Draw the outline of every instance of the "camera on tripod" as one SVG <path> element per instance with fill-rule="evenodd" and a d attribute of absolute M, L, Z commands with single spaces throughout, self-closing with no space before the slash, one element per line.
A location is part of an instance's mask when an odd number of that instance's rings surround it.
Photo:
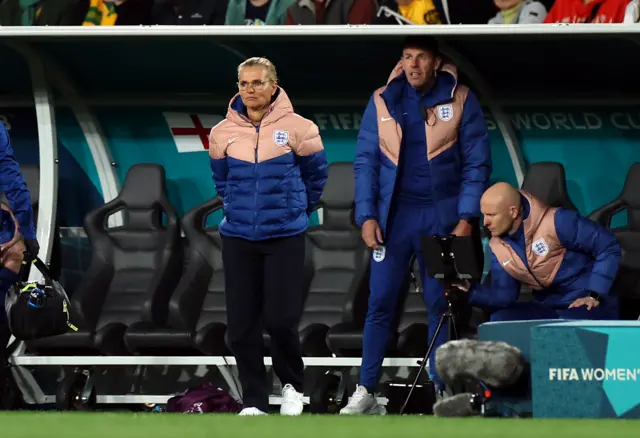
<path fill-rule="evenodd" d="M 458 337 L 455 319 L 454 306 L 462 299 L 461 292 L 453 285 L 466 281 L 471 283 L 481 281 L 484 263 L 484 253 L 479 230 L 475 229 L 471 236 L 421 236 L 421 244 L 427 275 L 444 283 L 445 294 L 447 298 L 448 308 L 440 317 L 437 327 L 418 370 L 399 413 L 403 414 L 408 411 L 419 412 L 421 407 L 409 406 L 412 396 L 418 384 L 419 378 L 435 345 L 436 340 L 446 320 L 448 321 L 448 339 L 451 340 Z M 422 390 L 422 401 L 429 398 Z M 408 388 L 404 384 L 403 389 Z"/>
<path fill-rule="evenodd" d="M 472 283 L 480 281 L 483 273 L 484 255 L 480 233 L 474 233 L 470 236 L 421 236 L 421 244 L 428 275 L 443 282 L 446 293 L 450 303 L 456 302 L 458 290 L 454 284 L 466 281 Z"/>

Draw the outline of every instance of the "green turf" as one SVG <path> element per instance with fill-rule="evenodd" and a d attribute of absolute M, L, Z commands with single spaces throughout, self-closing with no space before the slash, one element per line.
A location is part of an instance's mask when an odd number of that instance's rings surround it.
<path fill-rule="evenodd" d="M 640 422 L 631 420 L 551 420 L 529 419 L 441 419 L 428 416 L 345 417 L 307 415 L 295 418 L 282 417 L 275 415 L 267 417 L 242 417 L 220 414 L 167 414 L 61 413 L 53 412 L 25 413 L 0 413 L 0 436 L 10 438 L 163 438 L 167 437 L 178 438 L 231 438 L 235 437 L 268 438 L 290 437 L 301 438 L 315 437 L 328 438 L 370 438 L 374 437 L 397 438 L 443 438 L 447 437 L 480 438 L 485 437 L 498 438 L 503 434 L 510 438 L 520 437 L 545 438 L 601 438 L 605 436 L 636 436 L 640 426 Z"/>

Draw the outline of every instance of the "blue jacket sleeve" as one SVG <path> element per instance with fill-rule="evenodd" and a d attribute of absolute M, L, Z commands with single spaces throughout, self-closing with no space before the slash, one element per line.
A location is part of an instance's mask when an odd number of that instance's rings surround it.
<path fill-rule="evenodd" d="M 618 272 L 621 255 L 621 248 L 615 237 L 611 231 L 589 219 L 581 216 L 575 211 L 560 208 L 556 212 L 554 219 L 557 235 L 560 241 L 567 250 L 585 253 L 593 257 L 593 267 L 587 283 L 586 290 L 595 292 L 603 296 L 607 296 Z"/>
<path fill-rule="evenodd" d="M 501 265 L 493 253 L 492 254 L 490 272 L 491 278 L 491 282 L 490 286 L 479 284 L 474 285 L 469 292 L 469 304 L 478 307 L 495 309 L 508 307 L 516 302 L 520 293 L 520 282 L 516 280 L 507 273 Z"/>
<path fill-rule="evenodd" d="M 378 128 L 376 107 L 372 96 L 364 112 L 357 140 L 354 163 L 355 189 L 355 218 L 357 225 L 361 227 L 364 222 L 370 219 L 377 219 L 377 202 L 379 191 L 379 179 L 380 157 Z"/>
<path fill-rule="evenodd" d="M 312 124 L 307 132 L 298 148 L 296 159 L 300 168 L 301 176 L 306 188 L 307 198 L 307 213 L 310 214 L 314 209 L 321 197 L 328 177 L 328 163 L 317 125 Z"/>
<path fill-rule="evenodd" d="M 462 160 L 462 184 L 458 207 L 459 216 L 464 219 L 480 216 L 480 198 L 488 186 L 492 167 L 491 151 L 487 127 L 481 107 L 475 95 L 469 90 L 464 106 L 464 110 L 459 135 Z"/>
<path fill-rule="evenodd" d="M 0 190 L 4 192 L 10 207 L 18 221 L 20 231 L 25 239 L 30 240 L 36 240 L 36 232 L 30 194 L 16 160 L 15 160 L 8 133 L 4 125 L 0 121 Z"/>
<path fill-rule="evenodd" d="M 228 169 L 227 161 L 225 156 L 225 158 L 216 159 L 212 158 L 210 159 L 212 174 L 216 191 L 220 198 L 224 199 L 227 179 Z"/>
<path fill-rule="evenodd" d="M 219 197 L 224 200 L 228 171 L 228 166 L 226 153 L 226 149 L 215 140 L 213 133 L 214 127 L 209 137 L 210 167 L 211 165 L 212 175 L 216 191 Z"/>

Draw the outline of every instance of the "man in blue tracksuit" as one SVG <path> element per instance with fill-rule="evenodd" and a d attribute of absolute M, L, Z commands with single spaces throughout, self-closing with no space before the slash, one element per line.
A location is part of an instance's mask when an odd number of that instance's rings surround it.
<path fill-rule="evenodd" d="M 481 205 L 485 226 L 491 233 L 490 247 L 492 252 L 491 285 L 476 284 L 470 287 L 468 283 L 460 285 L 461 289 L 469 292 L 469 304 L 489 310 L 492 321 L 532 320 L 537 319 L 577 319 L 604 320 L 619 319 L 618 299 L 612 287 L 619 267 L 621 248 L 613 233 L 607 229 L 571 210 L 549 207 L 528 192 L 520 191 L 505 183 L 497 183 L 486 191 L 481 200 Z M 518 302 L 522 284 L 533 289 L 533 301 Z"/>
<path fill-rule="evenodd" d="M 7 199 L 3 202 L 5 208 L 0 210 L 0 367 L 4 349 L 10 337 L 10 335 L 6 320 L 5 305 L 6 292 L 18 279 L 19 268 L 25 248 L 31 257 L 36 257 L 39 251 L 30 194 L 16 160 L 5 125 L 0 122 L 0 190 Z M 18 230 L 24 240 L 16 244 L 12 244 L 16 229 L 16 224 L 10 212 L 5 209 L 10 208 L 18 223 Z"/>
<path fill-rule="evenodd" d="M 491 167 L 491 157 L 487 129 L 479 102 L 469 89 L 459 84 L 455 67 L 443 61 L 435 41 L 428 37 L 408 37 L 404 44 L 402 58 L 385 86 L 375 91 L 363 115 L 354 164 L 356 199 L 356 222 L 362 229 L 363 240 L 374 250 L 371 261 L 370 294 L 363 341 L 363 358 L 359 385 L 341 414 L 384 413 L 385 409 L 376 402 L 375 392 L 402 283 L 406 276 L 412 254 L 417 256 L 427 305 L 429 333 L 434 333 L 441 315 L 448 308 L 442 283 L 427 276 L 419 245 L 420 235 L 471 235 L 472 224 L 480 215 L 480 198 L 488 184 Z M 436 348 L 447 340 L 448 328 L 445 323 L 435 344 Z M 435 374 L 435 367 L 430 367 L 431 376 L 440 391 L 444 388 Z"/>

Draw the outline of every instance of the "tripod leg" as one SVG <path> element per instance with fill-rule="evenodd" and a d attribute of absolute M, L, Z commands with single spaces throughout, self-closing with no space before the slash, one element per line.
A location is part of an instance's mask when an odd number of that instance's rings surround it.
<path fill-rule="evenodd" d="M 449 313 L 450 313 L 449 330 L 449 340 L 457 340 L 459 339 L 459 335 L 456 322 L 456 318 L 455 315 L 451 309 Z"/>
<path fill-rule="evenodd" d="M 421 363 L 408 395 L 400 411 L 400 415 L 403 415 L 405 409 L 407 405 L 417 384 L 419 378 L 422 371 L 426 365 L 428 359 L 433 349 L 438 336 L 444 322 L 444 319 L 448 317 L 446 313 L 441 316 L 439 321 L 435 332 L 429 345 L 426 353 Z M 436 366 L 433 363 L 432 366 Z"/>

